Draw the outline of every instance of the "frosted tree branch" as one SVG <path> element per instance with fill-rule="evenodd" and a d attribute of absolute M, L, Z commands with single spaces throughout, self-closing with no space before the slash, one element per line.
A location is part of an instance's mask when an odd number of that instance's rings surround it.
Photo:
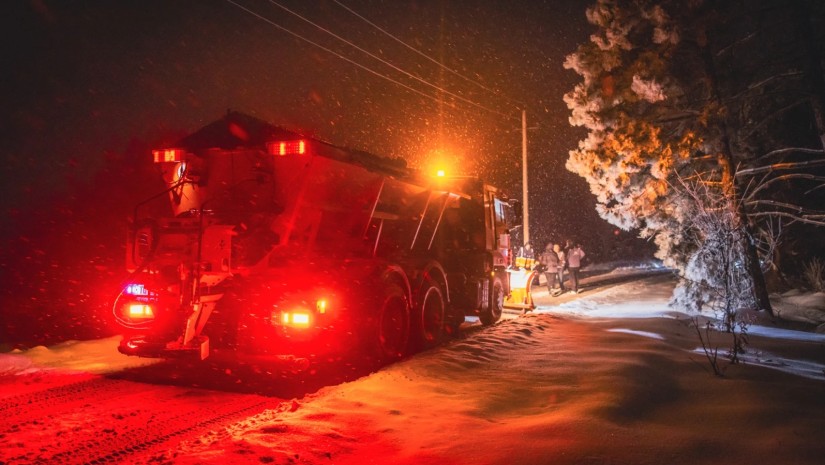
<path fill-rule="evenodd" d="M 825 226 L 825 216 L 820 215 L 811 217 L 796 215 L 791 213 L 776 211 L 762 211 L 760 212 L 752 212 L 749 216 L 753 218 L 758 217 L 782 217 L 791 219 L 794 222 L 799 222 L 819 226 Z"/>
<path fill-rule="evenodd" d="M 743 169 L 736 172 L 735 177 L 743 176 L 779 170 L 787 170 L 808 167 L 825 166 L 825 160 L 811 160 L 809 161 L 795 162 L 779 163 L 758 167 Z"/>
<path fill-rule="evenodd" d="M 776 80 L 793 77 L 803 77 L 804 75 L 803 71 L 791 70 L 784 73 L 770 76 L 758 82 L 750 84 L 749 86 L 740 92 L 730 97 L 725 98 L 725 101 L 734 101 L 739 99 L 750 92 L 757 90 Z"/>
<path fill-rule="evenodd" d="M 819 149 L 792 147 L 788 148 L 778 149 L 767 153 L 759 157 L 758 160 L 761 160 L 769 157 L 791 153 L 817 154 L 821 154 L 825 153 L 825 150 Z"/>
<path fill-rule="evenodd" d="M 825 176 L 819 176 L 811 174 L 801 173 L 795 173 L 793 174 L 788 174 L 779 176 L 759 183 L 757 187 L 751 191 L 747 198 L 749 200 L 753 199 L 757 193 L 769 187 L 776 182 L 783 182 L 795 180 L 800 180 L 819 181 L 825 183 Z M 816 189 L 823 186 L 820 186 L 813 189 Z"/>

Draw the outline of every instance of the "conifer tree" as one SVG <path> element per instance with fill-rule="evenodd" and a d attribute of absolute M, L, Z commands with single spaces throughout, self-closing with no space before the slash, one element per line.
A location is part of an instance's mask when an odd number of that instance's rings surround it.
<path fill-rule="evenodd" d="M 707 270 L 720 268 L 709 262 L 719 255 L 707 252 L 707 244 L 732 242 L 710 236 L 719 232 L 698 229 L 693 219 L 698 207 L 690 203 L 696 196 L 686 195 L 677 180 L 694 175 L 723 195 L 735 219 L 733 230 L 726 232 L 736 237 L 733 261 L 746 264 L 746 281 L 737 284 L 751 292 L 739 294 L 750 298 L 736 304 L 770 309 L 754 249 L 749 247 L 748 219 L 736 187 L 728 132 L 724 125 L 724 105 L 720 98 L 712 60 L 708 60 L 707 30 L 693 27 L 704 23 L 708 18 L 701 2 L 656 2 L 637 0 L 600 0 L 587 11 L 588 20 L 598 28 L 589 41 L 568 57 L 565 65 L 582 76 L 584 81 L 564 98 L 572 112 L 571 123 L 588 128 L 588 135 L 570 155 L 566 168 L 586 178 L 596 198 L 599 214 L 610 222 L 625 229 L 639 228 L 642 237 L 653 237 L 658 245 L 658 256 L 668 264 L 680 270 L 684 281 L 680 290 L 687 293 L 683 302 L 699 307 L 714 297 L 706 294 L 713 289 L 716 281 L 730 282 L 728 278 L 708 276 Z"/>
<path fill-rule="evenodd" d="M 825 225 L 822 197 L 808 194 L 825 191 L 824 123 L 825 83 L 822 72 L 825 6 L 813 0 L 730 0 L 599 0 L 586 12 L 595 34 L 566 59 L 565 66 L 581 75 L 583 81 L 564 97 L 571 112 L 571 124 L 586 127 L 588 134 L 571 153 L 566 167 L 588 180 L 601 216 L 623 229 L 638 229 L 642 237 L 654 238 L 663 261 L 681 271 L 684 280 L 676 295 L 679 300 L 699 306 L 714 297 L 701 294 L 737 286 L 737 306 L 771 309 L 762 272 L 775 256 L 777 237 L 764 234 L 794 224 Z M 762 258 L 757 254 L 757 237 L 769 237 Z M 713 261 L 724 258 L 725 267 Z M 729 276 L 718 275 L 723 268 Z"/>

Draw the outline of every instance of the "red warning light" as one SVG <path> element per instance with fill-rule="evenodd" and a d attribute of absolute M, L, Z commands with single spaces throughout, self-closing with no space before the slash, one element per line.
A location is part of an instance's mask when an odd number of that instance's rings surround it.
<path fill-rule="evenodd" d="M 308 311 L 303 309 L 299 309 L 294 311 L 281 313 L 280 320 L 282 325 L 299 328 L 308 328 L 311 324 L 311 317 Z"/>
<path fill-rule="evenodd" d="M 133 319 L 154 319 L 154 313 L 150 305 L 142 304 L 130 304 L 128 310 L 128 316 Z"/>
<path fill-rule="evenodd" d="M 268 153 L 279 156 L 296 155 L 301 155 L 306 154 L 307 147 L 305 140 L 296 140 L 294 141 L 281 141 L 269 142 L 267 145 Z"/>
<path fill-rule="evenodd" d="M 183 161 L 184 155 L 184 151 L 181 149 L 165 149 L 161 150 L 153 150 L 154 163 L 179 162 Z"/>

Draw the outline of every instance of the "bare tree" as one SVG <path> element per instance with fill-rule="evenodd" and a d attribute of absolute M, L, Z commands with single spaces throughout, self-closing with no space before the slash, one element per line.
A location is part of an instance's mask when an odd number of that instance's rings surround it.
<path fill-rule="evenodd" d="M 761 268 L 782 280 L 782 256 L 803 251 L 791 251 L 780 242 L 781 237 L 797 237 L 811 229 L 803 226 L 825 226 L 825 212 L 822 208 L 825 182 L 825 126 L 823 114 L 825 103 L 825 83 L 821 66 L 823 34 L 821 25 L 825 19 L 825 7 L 819 2 L 808 0 L 753 0 L 749 1 L 708 1 L 699 21 L 706 29 L 704 46 L 706 66 L 719 111 L 715 116 L 716 126 L 724 129 L 735 185 L 742 196 L 741 206 L 754 237 L 774 237 L 773 244 L 758 255 Z"/>
<path fill-rule="evenodd" d="M 682 276 L 688 281 L 686 299 L 682 304 L 689 306 L 696 305 L 697 310 L 709 307 L 719 312 L 725 331 L 731 332 L 734 327 L 737 313 L 742 308 L 755 308 L 754 295 L 745 265 L 747 252 L 742 237 L 749 233 L 738 213 L 740 208 L 735 197 L 726 189 L 718 172 L 712 171 L 704 174 L 696 173 L 687 177 L 677 176 L 677 184 L 674 188 L 679 194 L 678 202 L 691 213 L 686 221 L 690 239 L 696 251 Z"/>
<path fill-rule="evenodd" d="M 704 174 L 697 173 L 688 177 L 677 176 L 678 185 L 673 188 L 680 193 L 680 200 L 691 213 L 688 228 L 696 250 L 682 276 L 685 283 L 675 295 L 676 299 L 682 298 L 681 305 L 689 308 L 693 306 L 698 310 L 707 309 L 713 312 L 716 319 L 706 322 L 704 334 L 700 330 L 697 317 L 693 320 L 705 354 L 716 375 L 721 377 L 725 372 L 718 359 L 718 348 L 711 343 L 711 332 L 717 330 L 730 335 L 731 345 L 727 352 L 727 359 L 732 363 L 738 363 L 747 346 L 749 322 L 744 311 L 754 307 L 752 283 L 745 265 L 748 254 L 743 236 L 749 234 L 748 229 L 742 223 L 737 200 L 719 179 L 723 177 L 712 171 Z"/>

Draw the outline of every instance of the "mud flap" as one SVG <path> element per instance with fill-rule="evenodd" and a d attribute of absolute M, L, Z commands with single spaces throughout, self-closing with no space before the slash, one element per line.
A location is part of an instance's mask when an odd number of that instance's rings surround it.
<path fill-rule="evenodd" d="M 203 360 L 209 356 L 209 338 L 204 336 L 198 336 L 203 325 L 198 325 L 198 319 L 204 312 L 203 310 L 194 312 L 187 320 L 182 346 L 183 350 L 189 350 L 196 349 L 199 351 L 200 359 Z M 211 313 L 211 310 L 206 311 Z"/>
<path fill-rule="evenodd" d="M 199 304 L 194 304 L 194 310 L 187 319 L 182 344 L 184 346 L 188 345 L 195 337 L 198 333 L 196 328 L 200 326 L 202 329 L 202 325 L 197 325 L 203 313 L 203 305 Z"/>
<path fill-rule="evenodd" d="M 201 296 L 201 302 L 193 305 L 193 311 L 187 319 L 184 332 L 182 344 L 184 347 L 188 347 L 192 341 L 196 339 L 200 335 L 214 308 L 218 300 L 222 298 L 223 294 Z M 201 358 L 204 359 L 208 354 L 208 339 L 205 347 L 206 355 L 202 354 Z M 204 352 L 203 345 L 200 352 Z"/>
<path fill-rule="evenodd" d="M 210 352 L 209 345 L 209 340 L 207 337 L 203 337 L 199 345 L 200 345 L 200 360 L 204 360 L 205 359 L 209 356 Z"/>

